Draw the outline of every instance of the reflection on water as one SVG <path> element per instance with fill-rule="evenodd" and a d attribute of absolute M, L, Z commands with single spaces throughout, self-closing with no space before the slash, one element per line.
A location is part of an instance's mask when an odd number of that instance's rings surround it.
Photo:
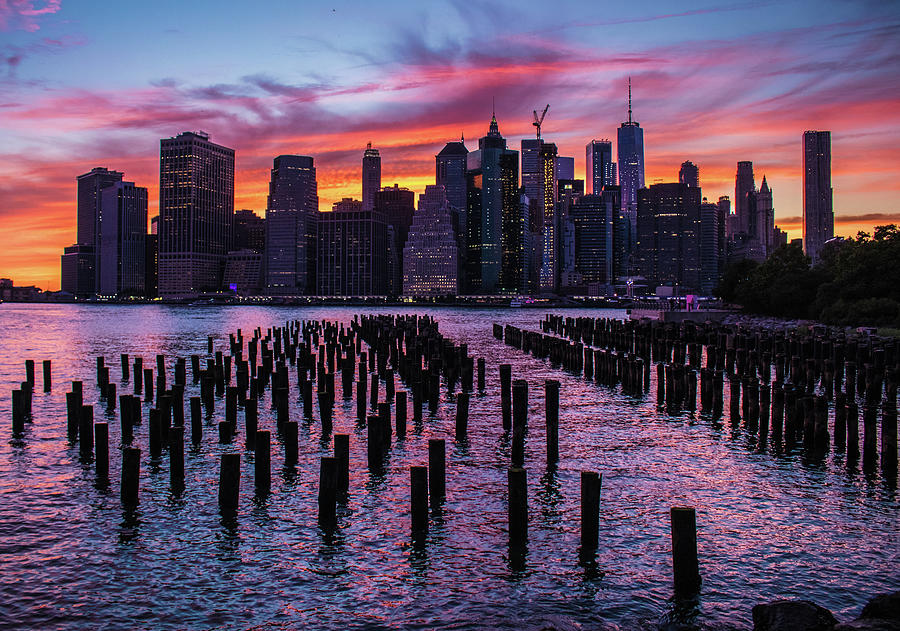
<path fill-rule="evenodd" d="M 775 597 L 809 598 L 848 618 L 874 593 L 900 588 L 896 481 L 885 479 L 878 468 L 864 471 L 862 459 L 838 451 L 807 459 L 800 445 L 760 444 L 741 427 L 686 412 L 671 417 L 656 407 L 653 395 L 633 397 L 564 372 L 493 340 L 490 326 L 496 321 L 536 330 L 540 311 L 432 309 L 443 333 L 488 360 L 487 389 L 471 397 L 468 437 L 460 442 L 454 438 L 455 403 L 444 400 L 436 413 L 414 423 L 410 409 L 408 436 L 394 443 L 380 470 L 370 471 L 366 463 L 365 428 L 357 425 L 355 400 L 337 397 L 333 432 L 350 434 L 351 490 L 338 509 L 337 527 L 323 532 L 317 521 L 318 460 L 333 448 L 317 421 L 302 421 L 302 405 L 293 383 L 290 417 L 299 421 L 299 462 L 286 467 L 268 394 L 259 409 L 259 428 L 273 430 L 271 493 L 255 497 L 252 451 L 242 457 L 240 506 L 235 514 L 221 513 L 216 499 L 220 454 L 244 451 L 242 438 L 219 446 L 217 424 L 224 415 L 224 399 L 217 398 L 215 414 L 205 416 L 202 444 L 184 447 L 185 488 L 176 496 L 170 491 L 168 455 L 148 462 L 146 402 L 134 436 L 142 451 L 139 507 L 123 510 L 118 495 L 121 459 L 118 417 L 102 410 L 95 381 L 97 355 L 104 355 L 120 393 L 132 392 L 119 373 L 119 354 L 126 353 L 155 369 L 155 355 L 164 353 L 171 380 L 175 357 L 206 356 L 206 335 L 214 335 L 217 350 L 227 351 L 227 333 L 276 326 L 300 318 L 348 322 L 357 309 L 322 308 L 18 305 L 0 305 L 0 419 L 0 601 L 11 627 L 63 627 L 244 628 L 453 626 L 457 628 L 532 628 L 545 622 L 564 628 L 634 627 L 647 621 L 749 623 L 751 605 Z M 529 515 L 527 547 L 510 547 L 507 524 L 507 476 L 512 438 L 503 432 L 499 410 L 499 363 L 512 363 L 514 377 L 529 381 L 529 424 L 526 449 Z M 675 504 L 696 507 L 703 590 L 697 602 L 672 601 L 668 509 Z M 98 488 L 94 465 L 66 441 L 66 391 L 73 379 L 84 380 L 84 402 L 95 406 L 96 419 L 109 422 L 110 485 Z M 421 544 L 410 539 L 409 466 L 427 463 L 429 437 L 447 440 L 447 499 L 430 517 L 429 533 Z M 34 391 L 34 418 L 21 439 L 11 438 L 11 392 L 25 378 L 24 360 L 53 360 L 53 392 Z M 602 472 L 600 548 L 586 556 L 579 551 L 580 471 Z M 543 386 L 546 377 L 560 380 L 559 467 L 548 471 L 544 455 Z M 569 315 L 607 315 L 611 312 L 579 311 Z M 185 402 L 200 389 L 188 383 Z"/>

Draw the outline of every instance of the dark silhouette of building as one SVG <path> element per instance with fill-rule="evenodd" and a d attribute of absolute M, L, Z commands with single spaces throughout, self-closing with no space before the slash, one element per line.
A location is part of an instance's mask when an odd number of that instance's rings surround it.
<path fill-rule="evenodd" d="M 757 230 L 755 235 L 761 246 L 763 261 L 774 249 L 774 233 L 775 229 L 774 216 L 773 195 L 764 175 L 760 188 L 756 193 Z"/>
<path fill-rule="evenodd" d="M 632 234 L 636 234 L 637 218 L 637 191 L 644 187 L 644 152 L 643 131 L 638 123 L 632 119 L 631 83 L 629 78 L 628 93 L 628 120 L 622 123 L 617 133 L 617 152 L 619 183 L 621 189 L 623 214 L 631 221 Z"/>
<path fill-rule="evenodd" d="M 316 170 L 312 156 L 282 155 L 275 158 L 270 180 L 265 225 L 266 242 L 265 247 L 266 292 L 271 295 L 306 295 L 314 293 L 316 284 L 316 259 L 318 203 Z"/>
<path fill-rule="evenodd" d="M 64 248 L 64 253 L 61 257 L 61 291 L 68 293 L 78 298 L 87 298 L 95 294 L 95 275 L 96 255 L 94 246 L 90 245 L 75 244 Z"/>
<path fill-rule="evenodd" d="M 95 167 L 90 172 L 77 176 L 77 232 L 75 245 L 88 246 L 78 249 L 79 267 L 83 269 L 86 264 L 86 257 L 93 255 L 96 259 L 90 265 L 94 275 L 89 285 L 79 284 L 79 296 L 92 295 L 99 290 L 101 269 L 99 260 L 102 231 L 101 191 L 122 180 L 124 173 L 116 171 L 111 171 L 104 167 Z"/>
<path fill-rule="evenodd" d="M 137 186 L 132 182 L 118 181 L 100 191 L 100 204 L 102 219 L 99 246 L 99 280 L 98 293 L 105 296 L 142 296 L 145 292 L 145 257 L 147 226 L 148 192 L 146 188 Z"/>
<path fill-rule="evenodd" d="M 224 290 L 243 296 L 261 295 L 263 287 L 263 253 L 247 248 L 231 251 L 227 254 L 223 282 Z"/>
<path fill-rule="evenodd" d="M 727 228 L 728 222 L 732 220 L 731 209 L 731 202 L 729 196 L 720 196 L 717 203 L 718 213 L 717 217 L 718 225 L 718 234 L 717 238 L 718 250 L 718 268 L 723 271 L 727 261 L 728 247 L 728 238 L 729 234 Z"/>
<path fill-rule="evenodd" d="M 227 251 L 232 237 L 234 190 L 234 150 L 211 142 L 208 135 L 202 132 L 184 132 L 176 137 L 160 140 L 160 171 L 159 208 L 160 212 L 158 281 L 160 295 L 164 297 L 190 297 L 206 291 L 215 291 L 219 289 Z"/>
<path fill-rule="evenodd" d="M 378 150 L 372 148 L 371 142 L 369 142 L 363 156 L 362 165 L 362 198 L 363 210 L 371 210 L 374 208 L 376 192 L 381 189 L 381 158 Z"/>
<path fill-rule="evenodd" d="M 700 206 L 700 291 L 706 295 L 711 295 L 718 284 L 719 272 L 719 256 L 720 252 L 718 240 L 720 232 L 719 225 L 719 204 L 710 202 L 704 197 Z"/>
<path fill-rule="evenodd" d="M 696 188 L 700 187 L 699 167 L 690 161 L 686 161 L 682 163 L 679 173 L 679 182 L 688 186 Z"/>
<path fill-rule="evenodd" d="M 620 205 L 618 187 L 608 186 L 597 195 L 589 194 L 576 199 L 568 211 L 574 226 L 575 257 L 575 267 L 585 287 L 593 284 L 609 286 L 613 284 L 615 279 L 614 262 L 614 221 Z M 589 293 L 606 293 L 594 291 Z"/>
<path fill-rule="evenodd" d="M 756 190 L 752 162 L 748 161 L 739 161 L 737 165 L 737 170 L 735 178 L 735 187 L 734 208 L 737 221 L 736 230 L 731 236 L 737 232 L 742 232 L 748 235 L 754 234 L 756 225 L 755 208 L 751 209 L 751 205 L 755 202 L 753 198 Z"/>
<path fill-rule="evenodd" d="M 571 180 L 575 179 L 574 171 L 575 167 L 574 163 L 575 161 L 574 157 L 557 156 L 556 161 L 556 166 L 555 171 L 557 180 L 562 179 Z"/>
<path fill-rule="evenodd" d="M 464 290 L 465 276 L 465 262 L 467 250 L 466 240 L 467 230 L 467 180 L 466 175 L 468 150 L 465 145 L 463 137 L 457 142 L 448 142 L 445 146 L 436 156 L 436 184 L 444 187 L 451 209 L 454 222 L 454 229 L 457 239 L 458 283 L 458 289 L 461 294 Z"/>
<path fill-rule="evenodd" d="M 519 216 L 518 173 L 518 152 L 507 149 L 506 140 L 501 136 L 496 118 L 492 116 L 488 134 L 479 140 L 479 149 L 467 155 L 467 199 L 466 242 L 467 246 L 466 267 L 467 292 L 475 294 L 492 294 L 497 292 L 501 286 L 502 246 L 501 240 L 504 213 L 512 222 Z"/>
<path fill-rule="evenodd" d="M 387 292 L 391 295 L 399 295 L 403 289 L 403 253 L 415 210 L 415 193 L 394 183 L 393 187 L 385 187 L 375 193 L 375 210 L 379 211 L 389 224 L 391 236 L 388 243 L 388 285 Z"/>
<path fill-rule="evenodd" d="M 158 233 L 147 234 L 145 241 L 145 273 L 144 292 L 146 298 L 156 298 L 158 295 Z"/>
<path fill-rule="evenodd" d="M 586 147 L 586 193 L 591 194 L 600 194 L 604 186 L 613 186 L 617 184 L 616 164 L 612 159 L 612 144 L 610 140 L 604 139 L 602 140 L 592 140 Z"/>
<path fill-rule="evenodd" d="M 818 261 L 820 252 L 825 243 L 834 236 L 833 190 L 831 184 L 831 131 L 805 131 L 803 137 L 803 227 L 802 240 L 804 251 L 812 260 L 814 264 Z"/>
<path fill-rule="evenodd" d="M 257 215 L 253 210 L 244 209 L 234 212 L 233 244 L 231 249 L 235 251 L 242 250 L 251 250 L 260 253 L 265 253 L 266 229 L 266 219 Z"/>
<path fill-rule="evenodd" d="M 649 189 L 641 189 L 638 194 L 638 259 L 640 271 L 650 286 L 672 286 L 682 293 L 697 293 L 700 289 L 700 212 L 701 190 L 678 183 L 653 184 Z"/>
<path fill-rule="evenodd" d="M 318 220 L 317 275 L 317 294 L 324 296 L 365 296 L 386 295 L 388 288 L 388 224 L 383 214 L 376 210 L 363 211 L 361 201 L 346 198 L 334 204 L 332 212 L 321 212 Z"/>

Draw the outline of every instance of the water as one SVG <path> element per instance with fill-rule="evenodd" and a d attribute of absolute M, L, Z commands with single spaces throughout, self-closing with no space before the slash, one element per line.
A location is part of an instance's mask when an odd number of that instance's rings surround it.
<path fill-rule="evenodd" d="M 808 598 L 832 610 L 841 619 L 854 618 L 870 595 L 900 588 L 897 490 L 877 473 L 866 477 L 833 452 L 822 462 L 806 462 L 800 453 L 756 452 L 748 434 L 696 414 L 667 415 L 656 410 L 653 393 L 637 399 L 566 373 L 492 339 L 493 321 L 537 330 L 542 310 L 417 309 L 437 317 L 442 332 L 488 360 L 487 390 L 471 399 L 468 441 L 453 439 L 455 404 L 443 395 L 439 411 L 393 446 L 384 477 L 373 477 L 366 469 L 365 430 L 355 427 L 355 401 L 342 401 L 339 378 L 334 432 L 351 434 L 351 492 L 335 539 L 327 541 L 316 525 L 319 457 L 331 454 L 331 445 L 322 443 L 318 424 L 300 423 L 300 457 L 295 472 L 283 468 L 283 448 L 273 439 L 271 496 L 254 500 L 252 454 L 243 454 L 240 508 L 236 520 L 222 520 L 216 501 L 219 454 L 241 449 L 243 433 L 233 445 L 217 445 L 216 419 L 207 418 L 202 446 L 185 448 L 186 490 L 180 497 L 169 493 L 167 457 L 154 469 L 147 460 L 147 408 L 135 432 L 142 453 L 139 509 L 125 512 L 118 499 L 120 464 L 118 419 L 110 417 L 110 488 L 97 488 L 93 470 L 65 440 L 65 392 L 74 378 L 84 380 L 85 404 L 95 403 L 95 421 L 104 420 L 95 383 L 96 356 L 104 355 L 118 384 L 120 352 L 143 357 L 145 366 L 155 368 L 155 354 L 166 354 L 171 384 L 174 357 L 206 352 L 206 335 L 217 335 L 217 350 L 227 350 L 228 332 L 280 325 L 291 319 L 348 320 L 362 309 L 330 308 L 22 305 L 2 304 L 0 312 L 0 548 L 0 627 L 9 628 L 291 629 L 296 628 L 519 628 L 648 629 L 668 620 L 689 620 L 705 627 L 749 628 L 751 606 L 777 597 Z M 528 379 L 530 409 L 526 456 L 530 516 L 528 552 L 523 568 L 510 561 L 506 541 L 506 473 L 511 449 L 500 423 L 498 363 L 513 363 L 513 377 Z M 427 439 L 447 438 L 448 497 L 442 511 L 433 515 L 427 543 L 422 549 L 409 545 L 409 465 L 427 463 Z M 696 506 L 703 589 L 696 608 L 676 607 L 672 601 L 668 510 L 673 505 Z M 602 471 L 600 546 L 595 567 L 578 565 L 580 470 Z M 560 467 L 551 476 L 544 466 L 543 379 L 560 379 Z M 24 359 L 36 360 L 34 416 L 23 441 L 11 440 L 11 391 L 25 378 Z M 53 359 L 53 393 L 41 393 L 41 359 Z M 275 429 L 268 394 L 260 409 L 260 428 Z M 302 419 L 302 407 L 293 386 L 291 417 Z M 584 310 L 566 315 L 622 315 L 616 312 Z M 224 401 L 217 400 L 217 415 L 224 415 Z M 189 383 L 186 397 L 200 393 Z"/>

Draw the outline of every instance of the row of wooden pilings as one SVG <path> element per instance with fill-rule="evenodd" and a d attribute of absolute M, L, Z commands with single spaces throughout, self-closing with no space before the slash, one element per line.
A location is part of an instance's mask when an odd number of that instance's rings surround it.
<path fill-rule="evenodd" d="M 229 336 L 229 355 L 214 350 L 214 339 L 209 336 L 205 363 L 198 354 L 190 357 L 192 383 L 199 386 L 200 396 L 189 396 L 190 440 L 195 446 L 203 440 L 203 407 L 208 417 L 215 416 L 216 399 L 225 396 L 225 419 L 218 422 L 218 442 L 230 444 L 238 433 L 237 413 L 243 408 L 245 447 L 253 452 L 255 493 L 267 494 L 271 486 L 272 432 L 258 427 L 258 409 L 268 388 L 286 466 L 296 464 L 298 456 L 298 423 L 290 419 L 288 366 L 294 366 L 305 421 L 313 421 L 312 389 L 315 385 L 323 437 L 331 435 L 336 373 L 340 371 L 344 398 L 352 397 L 356 372 L 357 420 L 367 428 L 367 465 L 375 475 L 383 472 L 393 433 L 401 440 L 406 433 L 408 398 L 412 398 L 414 422 L 422 422 L 422 407 L 427 403 L 432 414 L 437 409 L 442 379 L 449 393 L 459 384 L 462 392 L 456 393 L 455 439 L 464 440 L 467 434 L 469 393 L 476 387 L 485 390 L 485 360 L 469 358 L 466 347 L 442 338 L 435 321 L 426 317 L 366 316 L 354 319 L 347 328 L 332 322 L 295 322 L 263 332 L 258 328 L 246 344 L 241 330 Z M 187 360 L 175 359 L 173 384 L 167 385 L 166 357 L 158 354 L 155 371 L 143 367 L 143 358 L 121 355 L 122 387 L 133 377 L 133 394 L 119 394 L 103 356 L 97 360 L 97 385 L 108 415 L 114 414 L 119 403 L 122 451 L 120 499 L 127 508 L 139 504 L 141 448 L 134 445 L 136 428 L 142 423 L 142 398 L 149 406 L 147 447 L 152 464 L 168 453 L 171 490 L 176 494 L 184 490 L 185 392 L 187 385 Z M 511 465 L 507 473 L 510 549 L 523 546 L 527 539 L 527 473 L 524 467 L 528 404 L 528 382 L 512 378 L 512 366 L 506 363 L 499 366 L 502 428 L 512 433 Z M 78 444 L 83 458 L 95 461 L 98 480 L 109 481 L 109 425 L 94 422 L 94 406 L 84 404 L 83 382 L 75 381 L 66 396 L 68 438 Z M 428 529 L 428 507 L 444 501 L 447 485 L 445 440 L 431 438 L 428 445 L 428 465 L 410 468 L 411 532 L 419 542 Z M 324 528 L 336 527 L 337 506 L 349 493 L 349 434 L 334 434 L 334 455 L 321 458 L 319 477 L 319 523 Z M 694 509 L 672 508 L 671 521 L 676 592 L 687 595 L 699 589 Z M 584 559 L 592 557 L 598 545 L 600 474 L 584 470 L 581 477 L 581 553 Z M 222 512 L 236 512 L 240 495 L 240 454 L 228 453 L 221 455 L 218 498 Z M 552 468 L 559 459 L 559 381 L 545 380 L 546 462 Z M 639 387 L 646 369 L 641 365 L 601 359 L 595 373 L 623 375 L 623 366 L 635 366 L 633 379 Z M 29 409 L 14 406 L 14 431 L 18 418 L 31 420 L 29 375 L 19 392 L 28 394 Z M 45 391 L 50 391 L 50 362 L 45 362 Z M 407 390 L 396 390 L 395 375 L 407 386 Z M 397 411 L 392 420 L 391 402 Z M 384 401 L 379 394 L 384 382 Z"/>
<path fill-rule="evenodd" d="M 891 478 L 897 474 L 897 385 L 900 366 L 896 343 L 892 340 L 846 337 L 843 333 L 817 326 L 805 335 L 706 323 L 665 324 L 653 321 L 621 321 L 612 319 L 568 318 L 548 314 L 541 323 L 542 334 L 494 325 L 494 335 L 512 346 L 562 364 L 564 368 L 592 377 L 591 370 L 605 354 L 615 358 L 615 365 L 644 362 L 644 388 L 649 387 L 649 366 L 657 359 L 657 403 L 671 412 L 696 409 L 698 373 L 701 411 L 716 419 L 723 414 L 725 380 L 729 386 L 729 419 L 735 426 L 743 420 L 745 428 L 756 435 L 761 448 L 770 437 L 789 446 L 800 443 L 813 455 L 822 456 L 833 442 L 829 429 L 829 404 L 834 406 L 833 448 L 846 452 L 849 467 L 862 455 L 864 470 L 873 470 L 878 460 L 879 429 L 877 412 L 881 411 L 880 458 L 883 471 Z M 621 380 L 625 391 L 640 394 L 640 389 L 628 387 L 628 369 Z M 862 447 L 860 451 L 859 409 L 863 418 Z M 616 379 L 596 378 L 597 383 L 615 385 Z M 858 360 L 865 366 L 864 374 L 856 371 Z M 584 346 L 582 339 L 605 347 Z M 784 350 L 795 354 L 788 363 Z M 771 364 L 771 351 L 775 350 L 775 364 Z"/>

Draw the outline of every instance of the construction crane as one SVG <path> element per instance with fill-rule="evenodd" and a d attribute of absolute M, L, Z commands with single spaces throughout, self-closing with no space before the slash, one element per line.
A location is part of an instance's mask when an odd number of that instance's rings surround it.
<path fill-rule="evenodd" d="M 541 138 L 541 126 L 549 107 L 548 103 L 539 117 L 537 111 L 533 109 L 534 121 L 532 124 L 536 127 L 536 136 L 539 141 Z"/>

